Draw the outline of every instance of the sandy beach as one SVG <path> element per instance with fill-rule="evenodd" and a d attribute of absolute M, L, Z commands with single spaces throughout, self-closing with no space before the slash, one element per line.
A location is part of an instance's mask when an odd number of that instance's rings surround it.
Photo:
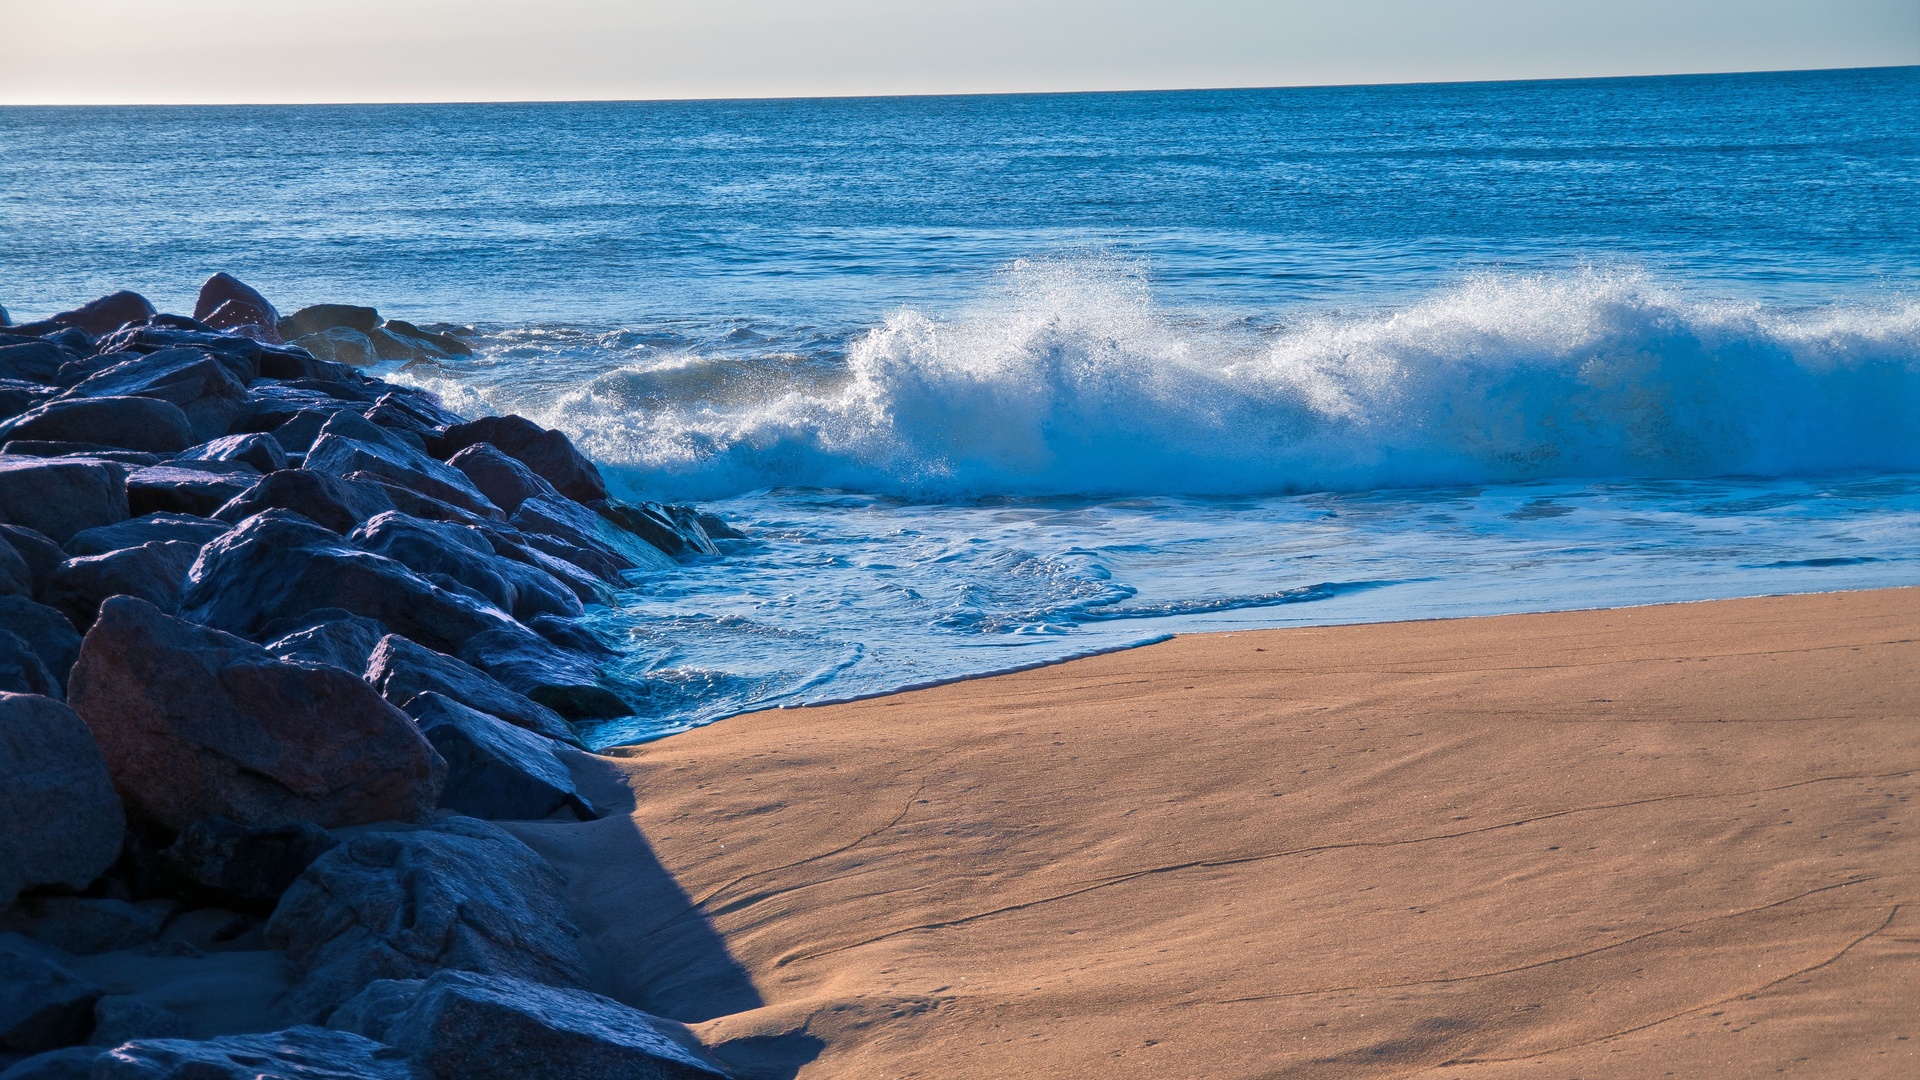
<path fill-rule="evenodd" d="M 746 716 L 577 765 L 602 797 L 634 806 L 593 824 L 510 826 L 567 875 L 599 990 L 688 1021 L 745 1075 L 820 1077 L 1725 1076 L 1909 1076 L 1919 1067 L 1920 843 L 1911 814 L 1920 760 L 1920 590 L 1902 589 L 1542 615 L 1189 636 L 1146 648 L 857 703 Z"/>

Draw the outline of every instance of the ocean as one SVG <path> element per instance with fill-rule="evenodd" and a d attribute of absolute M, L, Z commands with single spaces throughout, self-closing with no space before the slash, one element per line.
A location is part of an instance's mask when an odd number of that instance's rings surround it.
<path fill-rule="evenodd" d="M 596 746 L 644 740 L 752 709 L 846 698 L 1112 649 L 1189 631 L 1450 616 L 1920 584 L 1920 67 L 1874 70 L 1422 86 L 822 100 L 558 104 L 0 109 L 0 305 L 28 320 L 122 287 L 183 312 L 208 273 L 235 272 L 289 311 L 313 302 L 371 303 L 387 316 L 473 328 L 475 359 L 376 374 L 435 390 L 456 410 L 518 412 L 571 433 L 625 497 L 700 502 L 749 534 L 715 557 L 643 578 L 589 624 L 624 657 L 609 667 L 637 712 L 591 733 Z"/>

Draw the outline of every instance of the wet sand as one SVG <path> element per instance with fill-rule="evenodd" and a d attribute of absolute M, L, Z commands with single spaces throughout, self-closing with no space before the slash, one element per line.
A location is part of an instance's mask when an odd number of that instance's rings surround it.
<path fill-rule="evenodd" d="M 581 764 L 603 798 L 633 805 L 597 823 L 514 827 L 567 874 L 601 990 L 687 1021 L 747 1076 L 862 1077 L 1688 1076 L 1920 1076 L 1920 831 L 1913 819 L 1920 757 L 1920 588 L 1561 614 L 1190 636 L 1127 652 L 851 704 L 755 714 Z"/>

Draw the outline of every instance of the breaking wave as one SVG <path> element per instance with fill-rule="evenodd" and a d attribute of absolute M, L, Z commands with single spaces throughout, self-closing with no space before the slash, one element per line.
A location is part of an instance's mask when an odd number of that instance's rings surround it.
<path fill-rule="evenodd" d="M 1641 272 L 1592 270 L 1540 277 L 1481 275 L 1393 311 L 1313 316 L 1268 326 L 1161 307 L 1138 266 L 1095 258 L 1017 262 L 974 307 L 944 319 L 905 309 L 860 335 L 828 363 L 787 352 L 742 356 L 694 350 L 659 359 L 659 349 L 545 393 L 422 380 L 456 399 L 473 393 L 570 431 L 627 483 L 656 497 L 713 498 L 771 487 L 838 488 L 925 501 L 1003 495 L 1257 494 L 1597 476 L 1686 477 L 1920 470 L 1920 299 L 1796 309 L 1696 299 Z"/>

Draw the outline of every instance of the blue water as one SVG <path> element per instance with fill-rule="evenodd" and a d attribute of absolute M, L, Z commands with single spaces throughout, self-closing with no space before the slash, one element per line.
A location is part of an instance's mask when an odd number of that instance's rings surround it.
<path fill-rule="evenodd" d="M 572 432 L 628 494 L 705 501 L 752 532 L 723 558 L 644 579 L 594 625 L 628 652 L 619 669 L 642 714 L 599 733 L 602 742 L 644 737 L 762 705 L 829 699 L 1047 660 L 1187 630 L 1479 613 L 1920 583 L 1920 69 L 1471 85 L 820 101 L 347 107 L 0 109 L 0 302 L 22 319 L 129 285 L 182 310 L 205 274 L 227 268 L 290 309 L 319 300 L 373 303 L 388 315 L 474 327 L 478 358 L 388 375 L 435 389 L 458 409 L 516 410 Z"/>

